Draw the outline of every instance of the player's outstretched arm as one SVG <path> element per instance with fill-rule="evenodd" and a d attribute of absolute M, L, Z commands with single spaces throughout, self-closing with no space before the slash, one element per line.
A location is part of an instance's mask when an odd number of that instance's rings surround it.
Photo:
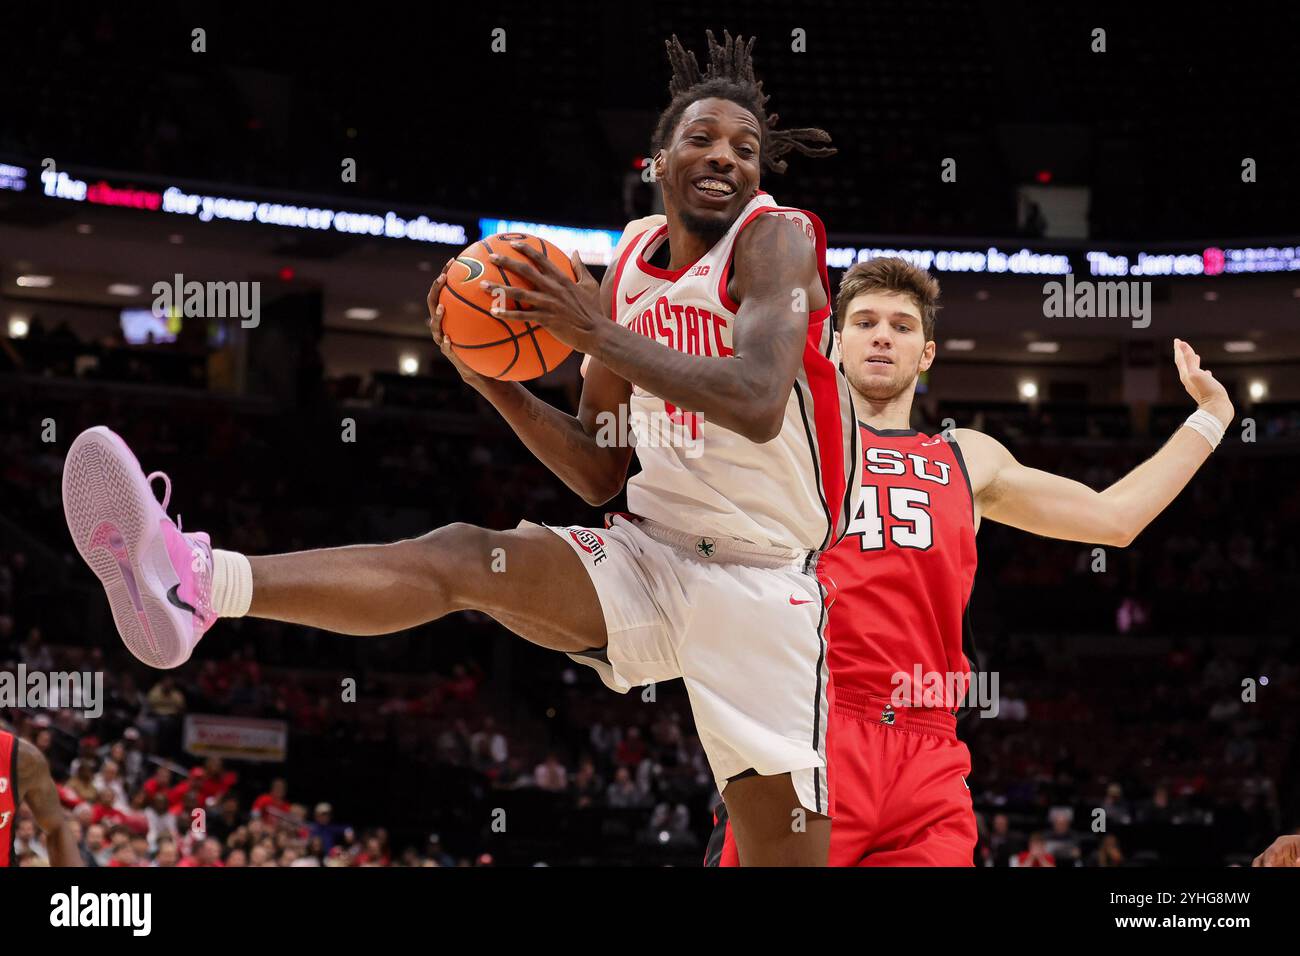
<path fill-rule="evenodd" d="M 502 317 L 537 321 L 565 343 L 588 354 L 614 374 L 679 407 L 756 442 L 770 441 L 780 432 L 786 406 L 805 346 L 809 312 L 826 303 L 814 248 L 800 227 L 780 217 L 763 215 L 743 231 L 737 239 L 733 263 L 734 286 L 740 306 L 733 335 L 733 354 L 725 358 L 686 355 L 609 320 L 607 311 L 598 306 L 593 282 L 576 255 L 573 263 L 580 282 L 569 282 L 550 261 L 525 245 L 517 247 L 531 262 L 492 259 L 494 263 L 527 279 L 536 291 L 509 293 L 534 308 L 529 311 L 501 311 Z"/>
<path fill-rule="evenodd" d="M 1199 357 L 1186 342 L 1174 340 L 1174 356 L 1182 382 L 1199 409 L 1156 454 L 1100 493 L 1076 481 L 1023 465 L 995 439 L 968 429 L 953 430 L 968 464 L 980 516 L 1046 537 L 1123 547 L 1128 545 L 1182 490 L 1214 449 L 1205 433 L 1220 435 L 1233 419 L 1234 409 L 1225 389 L 1209 371 L 1201 368 Z"/>
<path fill-rule="evenodd" d="M 617 408 L 628 403 L 632 386 L 596 362 L 586 367 L 578 416 L 570 415 L 544 402 L 521 384 L 483 377 L 461 362 L 441 332 L 442 307 L 436 303 L 447 273 L 445 267 L 428 294 L 432 333 L 442 352 L 466 382 L 489 401 L 498 410 L 529 450 L 588 504 L 600 505 L 621 491 L 633 451 L 627 442 L 602 443 L 598 438 L 603 420 L 621 421 Z M 638 220 L 627 225 L 615 253 L 651 224 L 646 220 Z M 601 306 L 608 315 L 613 285 L 613 270 L 608 271 L 599 288 Z"/>
<path fill-rule="evenodd" d="M 22 791 L 18 796 L 20 803 L 24 801 L 31 808 L 37 825 L 46 836 L 50 865 L 56 867 L 74 867 L 83 865 L 68 817 L 59 799 L 45 758 L 34 745 L 19 739 L 18 778 Z"/>

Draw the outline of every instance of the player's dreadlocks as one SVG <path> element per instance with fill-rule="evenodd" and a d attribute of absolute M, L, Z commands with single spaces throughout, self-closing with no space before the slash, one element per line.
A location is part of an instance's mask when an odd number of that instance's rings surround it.
<path fill-rule="evenodd" d="M 764 134 L 759 144 L 762 169 L 783 173 L 788 165 L 781 157 L 792 150 L 814 157 L 832 155 L 838 151 L 833 147 L 810 145 L 830 142 L 829 133 L 818 128 L 775 129 L 779 114 L 766 114 L 765 105 L 770 97 L 762 92 L 762 82 L 755 78 L 752 58 L 753 36 L 747 41 L 724 30 L 724 42 L 720 45 L 716 42 L 712 30 L 707 30 L 710 64 L 702 76 L 694 53 L 685 49 L 675 34 L 666 43 L 672 74 L 669 86 L 671 101 L 660 117 L 653 135 L 653 147 L 657 151 L 666 147 L 686 107 L 697 100 L 713 97 L 731 100 L 754 114 Z"/>

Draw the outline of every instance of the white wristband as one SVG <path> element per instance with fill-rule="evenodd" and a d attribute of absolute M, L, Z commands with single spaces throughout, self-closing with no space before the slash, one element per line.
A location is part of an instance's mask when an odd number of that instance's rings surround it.
<path fill-rule="evenodd" d="M 1226 431 L 1226 426 L 1219 421 L 1216 417 L 1202 409 L 1198 409 L 1188 418 L 1184 424 L 1196 431 L 1209 443 L 1212 450 L 1219 445 Z"/>

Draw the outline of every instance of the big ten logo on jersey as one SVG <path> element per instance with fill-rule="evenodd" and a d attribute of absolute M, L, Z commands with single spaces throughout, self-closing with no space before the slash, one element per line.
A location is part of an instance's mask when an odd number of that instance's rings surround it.
<path fill-rule="evenodd" d="M 886 514 L 889 518 L 888 541 L 898 547 L 927 551 L 933 544 L 933 524 L 930 512 L 931 496 L 925 484 L 945 486 L 951 482 L 951 467 L 948 462 L 932 460 L 922 455 L 890 448 L 865 448 L 862 495 L 858 510 L 845 535 L 857 536 L 862 551 L 883 550 L 886 546 Z M 908 475 L 916 484 L 911 486 L 872 483 L 870 475 L 894 477 Z"/>
<path fill-rule="evenodd" d="M 630 329 L 671 348 L 691 355 L 715 357 L 727 357 L 733 355 L 731 330 L 728 317 L 694 305 L 673 304 L 665 294 L 639 313 L 632 316 L 626 323 Z"/>

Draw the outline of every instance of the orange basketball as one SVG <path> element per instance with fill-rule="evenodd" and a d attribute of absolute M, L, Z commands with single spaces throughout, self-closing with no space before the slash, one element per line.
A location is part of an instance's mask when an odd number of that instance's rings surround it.
<path fill-rule="evenodd" d="M 524 233 L 501 233 L 474 243 L 456 256 L 438 300 L 444 309 L 442 327 L 458 357 L 473 370 L 484 376 L 503 380 L 522 381 L 536 378 L 557 367 L 571 352 L 570 346 L 561 343 L 537 323 L 501 318 L 490 313 L 495 297 L 478 284 L 485 280 L 507 287 L 533 289 L 530 283 L 490 261 L 490 253 L 529 263 L 523 253 L 512 248 L 510 242 L 521 241 L 542 252 L 572 281 L 577 279 L 567 255 L 546 240 Z M 506 309 L 528 311 L 531 306 L 507 297 L 503 304 Z"/>

